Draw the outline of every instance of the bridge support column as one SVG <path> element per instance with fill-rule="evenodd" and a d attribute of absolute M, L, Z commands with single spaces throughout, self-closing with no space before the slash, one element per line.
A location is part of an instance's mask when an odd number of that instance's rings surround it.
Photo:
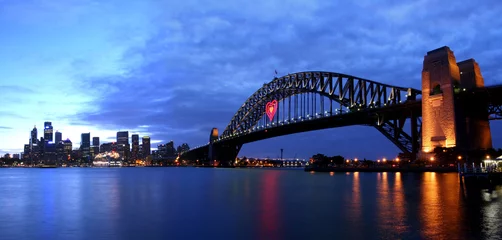
<path fill-rule="evenodd" d="M 242 146 L 242 144 L 238 144 L 226 143 L 227 144 L 218 145 L 216 148 L 216 153 L 214 161 L 215 165 L 221 166 L 223 167 L 234 166 L 235 161 Z"/>
<path fill-rule="evenodd" d="M 487 106 L 482 103 L 476 103 L 460 100 L 459 93 L 477 87 L 484 87 L 484 82 L 478 64 L 472 59 L 457 63 L 454 54 L 447 46 L 428 52 L 424 59 L 422 75 L 422 151 L 426 153 L 431 152 L 437 147 L 455 147 L 461 151 L 492 148 L 492 145 Z"/>
<path fill-rule="evenodd" d="M 447 46 L 428 52 L 424 59 L 422 75 L 422 151 L 426 152 L 431 152 L 437 147 L 455 147 L 457 144 L 454 98 L 454 87 L 460 85 L 460 73 L 453 52 Z"/>
<path fill-rule="evenodd" d="M 417 159 L 417 155 L 419 151 L 419 144 L 420 138 L 419 140 L 420 133 L 418 127 L 418 121 L 417 114 L 414 112 L 412 112 L 411 115 L 411 130 L 412 148 L 412 152 L 411 161 L 415 161 Z"/>
<path fill-rule="evenodd" d="M 492 148 L 492 143 L 490 127 L 488 116 L 488 103 L 483 100 L 476 100 L 472 99 L 467 102 L 456 104 L 457 110 L 457 122 L 460 122 L 457 126 L 457 132 L 462 139 L 460 147 L 466 150 L 487 149 Z M 474 59 L 470 59 L 457 63 L 460 71 L 460 87 L 459 92 L 461 92 L 465 89 L 479 88 L 484 87 L 484 81 L 479 66 Z"/>
<path fill-rule="evenodd" d="M 209 165 L 214 165 L 214 161 L 216 156 L 215 146 L 214 145 L 214 141 L 218 139 L 218 130 L 217 128 L 213 128 L 211 131 L 209 139 L 208 154 Z"/>

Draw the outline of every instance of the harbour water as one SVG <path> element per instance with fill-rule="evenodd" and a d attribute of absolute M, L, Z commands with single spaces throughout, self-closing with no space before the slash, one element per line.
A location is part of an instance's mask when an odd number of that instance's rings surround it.
<path fill-rule="evenodd" d="M 460 184 L 457 173 L 309 173 L 302 170 L 256 169 L 227 169 L 189 168 L 68 168 L 46 169 L 0 169 L 0 239 L 345 239 L 500 239 L 502 235 L 502 190 L 498 187 L 491 191 L 472 185 Z"/>

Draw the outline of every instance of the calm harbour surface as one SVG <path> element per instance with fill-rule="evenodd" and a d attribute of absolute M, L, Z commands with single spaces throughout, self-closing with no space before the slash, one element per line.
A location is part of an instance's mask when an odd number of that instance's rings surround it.
<path fill-rule="evenodd" d="M 345 239 L 502 239 L 502 190 L 497 187 L 491 194 L 479 187 L 460 184 L 458 174 L 451 173 L 310 173 L 300 170 L 278 169 L 221 169 L 189 168 L 106 168 L 0 169 L 0 239 Z"/>

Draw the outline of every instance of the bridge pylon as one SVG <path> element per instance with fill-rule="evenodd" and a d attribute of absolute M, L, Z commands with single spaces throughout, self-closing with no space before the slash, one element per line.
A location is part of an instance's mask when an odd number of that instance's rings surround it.
<path fill-rule="evenodd" d="M 488 119 L 488 115 L 478 111 L 475 115 L 470 114 L 463 103 L 457 100 L 456 96 L 459 92 L 476 87 L 482 87 L 484 84 L 478 65 L 473 59 L 457 63 L 453 52 L 449 47 L 445 46 L 435 50 L 429 51 L 424 58 L 422 76 L 422 152 L 428 153 L 433 151 L 437 147 L 456 147 L 460 150 L 469 150 L 476 149 L 491 148 L 491 137 Z"/>
<path fill-rule="evenodd" d="M 233 166 L 235 160 L 242 146 L 242 145 L 232 141 L 223 143 L 214 143 L 218 138 L 218 128 L 213 128 L 210 133 L 209 144 L 208 157 L 210 165 L 215 166 Z"/>

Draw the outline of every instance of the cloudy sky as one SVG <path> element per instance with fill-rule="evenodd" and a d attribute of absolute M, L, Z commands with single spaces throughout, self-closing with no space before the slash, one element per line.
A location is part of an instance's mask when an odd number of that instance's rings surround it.
<path fill-rule="evenodd" d="M 121 130 L 152 136 L 152 144 L 174 140 L 176 145 L 186 142 L 193 146 L 207 142 L 212 126 L 223 130 L 240 105 L 264 83 L 271 80 L 277 68 L 279 75 L 308 70 L 320 70 L 344 73 L 399 86 L 420 88 L 422 61 L 427 51 L 446 45 L 454 51 L 458 61 L 473 57 L 480 64 L 486 85 L 502 83 L 502 2 L 498 0 L 470 1 L 418 0 L 407 1 L 375 0 L 257 0 L 251 1 L 231 0 L 206 1 L 188 0 L 181 1 L 161 0 L 125 1 L 116 0 L 0 0 L 0 153 L 22 151 L 23 145 L 28 142 L 30 131 L 36 124 L 40 132 L 44 121 L 52 121 L 55 129 L 78 145 L 81 132 L 89 132 L 105 141 L 114 140 L 116 131 Z M 283 147 L 285 157 L 307 157 L 318 152 L 363 158 L 394 156 L 400 151 L 374 128 L 355 126 L 285 136 L 245 145 L 240 155 L 264 157 L 277 157 Z M 502 130 L 501 122 L 492 122 L 492 133 Z M 493 134 L 495 147 L 502 147 L 502 137 Z"/>

